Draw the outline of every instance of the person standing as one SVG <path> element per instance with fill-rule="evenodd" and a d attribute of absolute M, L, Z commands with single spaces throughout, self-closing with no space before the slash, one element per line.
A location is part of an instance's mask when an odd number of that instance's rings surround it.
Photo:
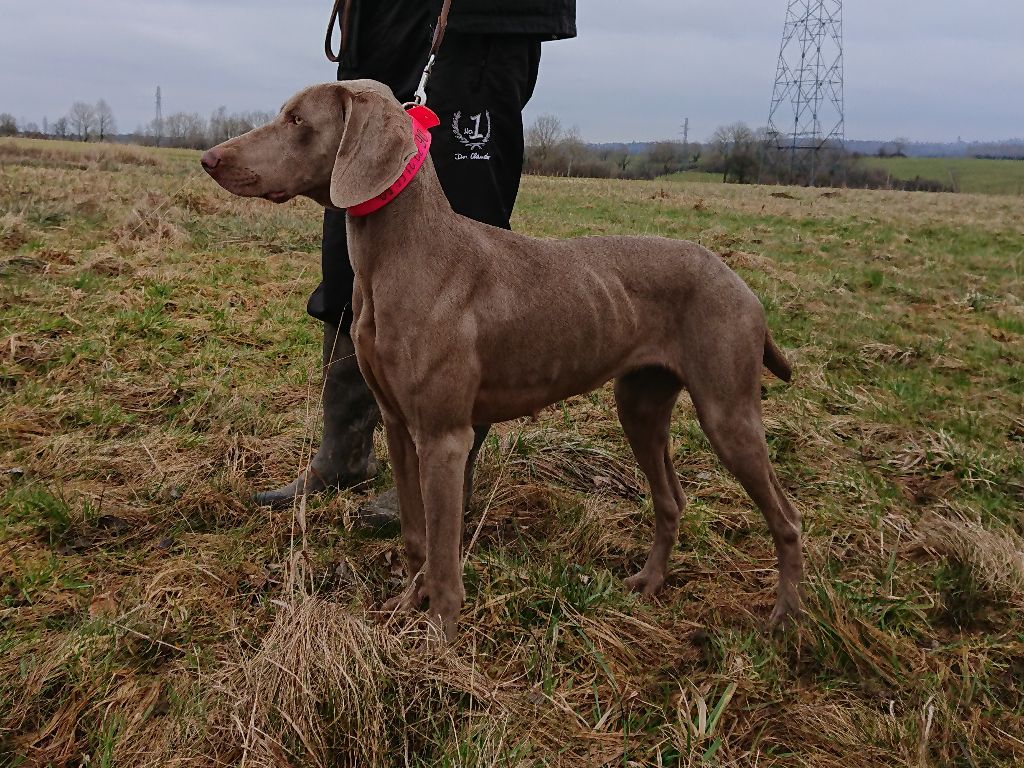
<path fill-rule="evenodd" d="M 532 95 L 538 74 L 542 43 L 576 36 L 575 0 L 453 0 L 444 37 L 427 86 L 427 103 L 442 121 L 434 131 L 430 154 L 443 189 L 456 213 L 508 230 L 520 182 L 524 153 L 522 111 Z M 372 438 L 380 417 L 376 403 L 359 371 L 349 333 L 354 276 L 348 255 L 344 211 L 325 210 L 322 246 L 322 281 L 309 299 L 306 312 L 323 322 L 323 431 L 320 446 L 307 467 L 289 485 L 256 494 L 256 503 L 278 507 L 289 505 L 300 494 L 359 485 L 376 475 Z M 387 84 L 401 102 L 411 101 L 427 59 L 442 0 L 335 0 L 326 41 L 327 56 L 338 63 L 338 80 L 370 78 Z M 363 521 L 379 526 L 398 518 L 397 496 L 392 489 L 362 509 Z M 478 425 L 466 472 L 466 499 L 470 493 L 473 463 L 489 425 Z M 341 55 L 333 55 L 332 37 L 336 23 L 341 29 Z"/>

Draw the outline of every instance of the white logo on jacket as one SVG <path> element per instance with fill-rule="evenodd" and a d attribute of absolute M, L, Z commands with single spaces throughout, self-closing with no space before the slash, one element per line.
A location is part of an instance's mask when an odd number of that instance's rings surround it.
<path fill-rule="evenodd" d="M 480 152 L 489 142 L 491 135 L 491 118 L 488 110 L 484 110 L 479 113 L 470 115 L 463 119 L 462 110 L 454 112 L 452 123 L 452 129 L 459 142 L 469 150 L 469 154 L 455 153 L 455 160 L 490 160 L 490 153 L 481 154 Z"/>

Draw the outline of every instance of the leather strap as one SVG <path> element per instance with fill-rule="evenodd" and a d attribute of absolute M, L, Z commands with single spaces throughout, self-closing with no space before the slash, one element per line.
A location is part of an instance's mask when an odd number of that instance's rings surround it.
<path fill-rule="evenodd" d="M 442 43 L 446 28 L 451 5 L 451 0 L 443 0 L 442 8 L 435 28 L 430 51 L 431 55 L 436 55 Z"/>
<path fill-rule="evenodd" d="M 325 40 L 325 51 L 327 59 L 337 64 L 348 47 L 350 14 L 353 0 L 335 0 L 331 13 Z M 336 23 L 340 22 L 341 38 L 340 47 L 338 53 L 334 53 L 332 40 Z"/>

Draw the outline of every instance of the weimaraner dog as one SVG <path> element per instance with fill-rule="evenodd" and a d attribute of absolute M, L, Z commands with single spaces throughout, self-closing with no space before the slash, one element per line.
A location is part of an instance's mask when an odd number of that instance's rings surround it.
<path fill-rule="evenodd" d="M 407 187 L 378 212 L 348 219 L 349 248 L 355 273 L 352 335 L 361 372 L 379 402 L 398 491 L 410 583 L 384 610 L 427 605 L 431 620 L 450 637 L 465 598 L 461 568 L 464 472 L 474 437 L 474 426 L 520 418 L 613 380 L 620 423 L 651 488 L 655 520 L 653 545 L 642 571 L 625 580 L 629 588 L 651 595 L 662 589 L 685 498 L 670 457 L 670 421 L 679 392 L 686 387 L 713 449 L 763 513 L 774 540 L 779 566 L 777 601 L 770 619 L 773 626 L 799 610 L 802 565 L 800 518 L 769 463 L 760 403 L 762 365 L 787 382 L 791 368 L 770 336 L 760 300 L 720 258 L 695 243 L 655 237 L 591 237 L 567 240 L 537 239 L 479 223 L 452 212 L 428 158 Z M 311 86 L 290 99 L 273 122 L 216 146 L 203 156 L 203 167 L 221 186 L 237 195 L 281 202 L 302 194 L 330 208 L 349 209 L 387 191 L 417 153 L 410 117 L 386 86 L 368 79 Z"/>

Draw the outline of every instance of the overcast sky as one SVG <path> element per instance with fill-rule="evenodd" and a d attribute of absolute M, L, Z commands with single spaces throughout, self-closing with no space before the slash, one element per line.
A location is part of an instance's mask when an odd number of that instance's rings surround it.
<path fill-rule="evenodd" d="M 66 114 L 73 100 L 108 100 L 124 133 L 152 119 L 155 87 L 162 86 L 164 113 L 195 110 L 206 116 L 222 104 L 230 111 L 274 110 L 299 87 L 333 78 L 333 68 L 322 55 L 322 38 L 332 0 L 0 0 L 0 110 L 37 123 Z M 741 120 L 756 126 L 766 123 L 786 5 L 786 0 L 578 0 L 578 39 L 545 44 L 538 87 L 526 118 L 551 112 L 591 141 L 678 139 L 683 118 L 691 119 L 690 139 L 704 139 L 719 125 Z M 846 135 L 858 139 L 909 137 L 916 140 L 999 139 L 1024 136 L 1024 0 L 852 0 L 845 4 Z"/>

